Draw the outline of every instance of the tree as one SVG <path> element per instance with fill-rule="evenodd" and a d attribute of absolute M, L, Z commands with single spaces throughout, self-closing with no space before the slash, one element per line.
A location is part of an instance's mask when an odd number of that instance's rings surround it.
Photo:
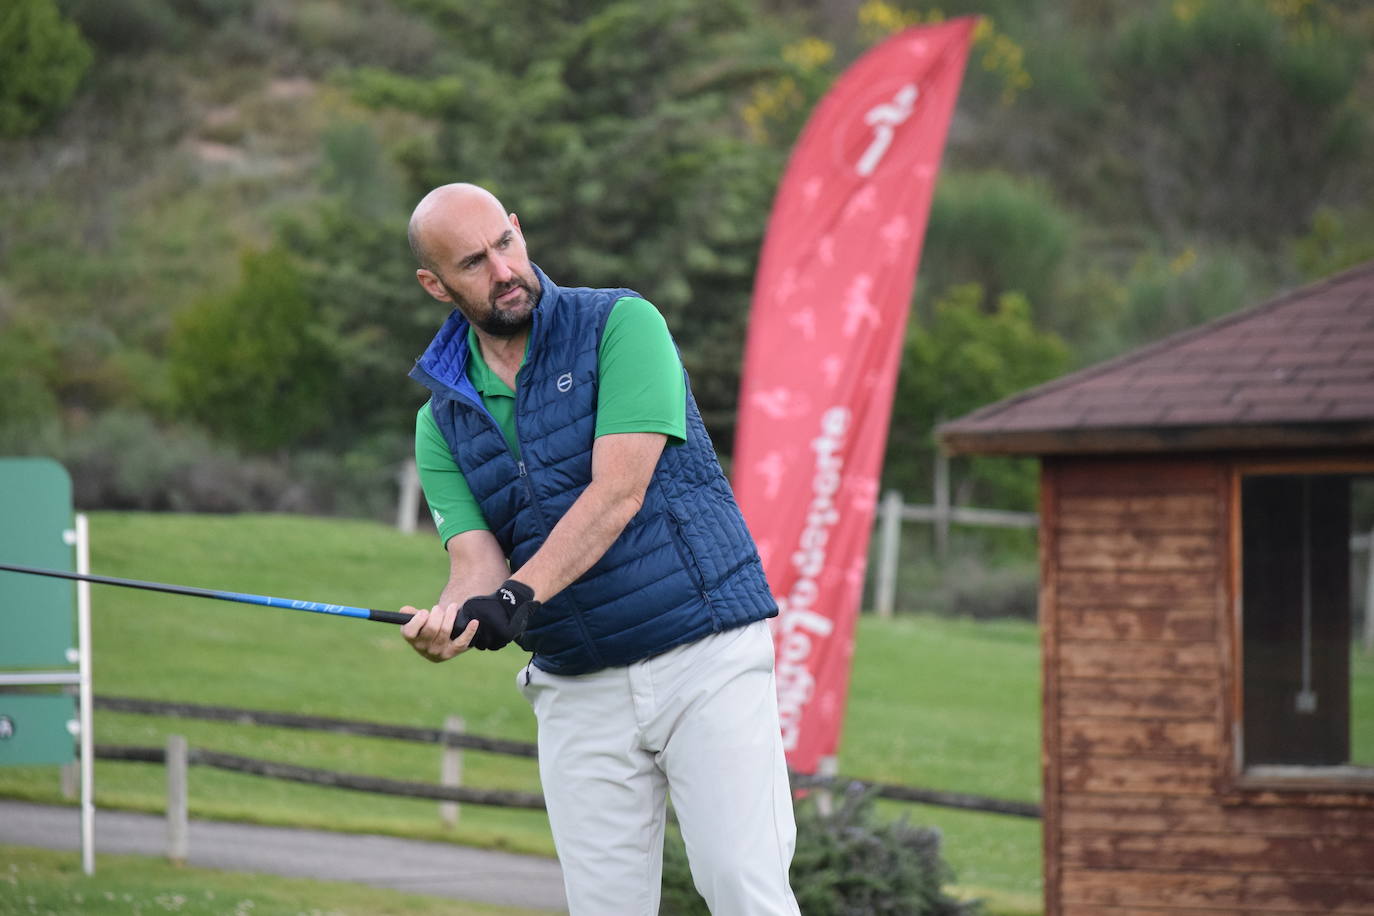
<path fill-rule="evenodd" d="M 1033 328 L 1028 300 L 1016 293 L 1003 294 L 992 314 L 982 309 L 983 290 L 976 283 L 952 287 L 947 297 L 938 302 L 928 326 L 911 326 L 899 376 L 884 470 L 884 485 L 909 493 L 924 493 L 931 479 L 935 446 L 931 435 L 938 424 L 1063 373 L 1068 364 L 1068 349 L 1057 336 Z M 1033 508 L 1036 487 L 1034 467 L 1022 462 L 994 459 L 974 459 L 966 466 L 960 486 L 966 498 L 977 498 L 999 508 Z"/>
<path fill-rule="evenodd" d="M 1141 215 L 1169 239 L 1191 232 L 1226 241 L 1248 238 L 1267 246 L 1305 227 L 1332 172 L 1357 154 L 1359 133 L 1365 116 L 1354 104 L 1370 48 L 1369 37 L 1324 19 L 1324 4 L 1291 4 L 1296 9 L 1309 8 L 1304 19 L 1287 21 L 1280 5 L 1247 0 L 1193 0 L 1169 4 L 1131 21 L 1111 48 L 1106 78 L 1113 103 L 1103 136 L 1110 137 L 1128 187 L 1134 188 Z"/>
<path fill-rule="evenodd" d="M 1070 247 L 1073 227 L 1068 216 L 1059 208 L 1043 184 L 1024 181 L 1000 171 L 967 173 L 954 171 L 942 176 L 934 194 L 923 252 L 921 278 L 923 295 L 941 297 L 950 286 L 973 282 L 983 285 L 986 309 L 995 310 L 1002 294 L 1017 291 L 1039 306 L 1052 301 L 1058 273 Z"/>
<path fill-rule="evenodd" d="M 412 6 L 425 9 L 453 46 L 463 52 L 454 74 L 427 81 L 380 71 L 363 73 L 356 84 L 364 101 L 425 113 L 441 122 L 432 146 L 416 150 L 407 162 L 416 194 L 455 179 L 481 183 L 519 213 L 536 261 L 555 281 L 578 285 L 634 287 L 663 310 L 677 340 L 708 426 L 720 447 L 729 448 L 753 275 L 773 192 L 791 136 L 760 137 L 751 132 L 741 113 L 756 86 L 804 66 L 781 53 L 789 33 L 766 25 L 746 0 L 702 4 L 687 0 L 544 3 L 503 0 L 412 0 Z"/>
<path fill-rule="evenodd" d="M 40 321 L 10 318 L 0 329 L 0 389 L 6 393 L 0 400 L 0 450 L 9 454 L 40 453 L 44 445 L 49 445 L 59 417 L 59 405 L 51 382 L 60 374 L 61 366 L 48 328 Z"/>
<path fill-rule="evenodd" d="M 92 52 L 75 25 L 63 18 L 53 0 L 8 0 L 0 10 L 0 137 L 18 137 L 33 132 L 65 108 L 75 92 L 92 59 Z"/>
<path fill-rule="evenodd" d="M 276 248 L 260 254 L 249 252 L 242 257 L 242 282 L 228 294 L 204 300 L 178 315 L 170 342 L 170 375 L 182 411 L 216 435 L 260 451 L 301 444 L 332 421 L 330 385 L 336 374 L 331 353 L 318 337 L 301 273 L 284 249 Z"/>
<path fill-rule="evenodd" d="M 340 407 L 332 412 L 329 428 L 320 432 L 323 440 L 343 451 L 371 439 L 410 439 L 415 412 L 428 393 L 406 375 L 447 313 L 447 307 L 428 298 L 415 280 L 415 264 L 406 241 L 407 204 L 403 181 L 374 131 L 365 124 L 348 124 L 333 129 L 325 135 L 321 170 L 326 195 L 312 206 L 294 212 L 280 223 L 277 238 L 301 273 L 309 302 L 315 339 L 331 353 L 330 364 L 338 374 L 330 381 Z"/>

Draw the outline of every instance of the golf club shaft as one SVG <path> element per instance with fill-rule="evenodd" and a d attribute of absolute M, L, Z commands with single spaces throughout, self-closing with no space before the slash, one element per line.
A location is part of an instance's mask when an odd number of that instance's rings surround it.
<path fill-rule="evenodd" d="M 395 624 L 404 624 L 410 620 L 410 615 L 396 612 L 245 593 L 213 590 L 112 577 L 82 574 L 56 570 L 0 563 L 0 571 L 5 571 L 73 580 L 182 595 L 260 605 L 279 608 L 371 620 Z"/>

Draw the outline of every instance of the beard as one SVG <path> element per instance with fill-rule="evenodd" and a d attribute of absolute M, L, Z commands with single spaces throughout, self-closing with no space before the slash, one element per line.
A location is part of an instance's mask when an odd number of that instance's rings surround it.
<path fill-rule="evenodd" d="M 536 278 L 517 275 L 510 281 L 492 290 L 486 302 L 478 304 L 454 290 L 440 277 L 440 282 L 464 317 L 479 330 L 493 337 L 506 338 L 515 336 L 529 327 L 532 321 L 532 311 L 539 298 L 538 284 Z M 523 295 L 503 305 L 497 303 L 499 297 L 517 288 L 523 290 Z"/>

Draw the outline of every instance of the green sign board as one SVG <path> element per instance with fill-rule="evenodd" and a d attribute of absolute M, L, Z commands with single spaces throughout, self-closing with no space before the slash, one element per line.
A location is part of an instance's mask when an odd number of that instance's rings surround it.
<path fill-rule="evenodd" d="M 37 458 L 0 458 L 0 563 L 73 571 L 74 550 L 68 532 L 73 528 L 72 485 L 67 470 L 53 460 Z M 65 667 L 72 664 L 67 651 L 75 646 L 74 621 L 74 582 L 0 570 L 0 669 Z"/>
<path fill-rule="evenodd" d="M 69 763 L 76 758 L 76 741 L 72 729 L 77 720 L 75 697 L 58 694 L 36 694 L 0 693 L 0 766 L 59 764 Z"/>

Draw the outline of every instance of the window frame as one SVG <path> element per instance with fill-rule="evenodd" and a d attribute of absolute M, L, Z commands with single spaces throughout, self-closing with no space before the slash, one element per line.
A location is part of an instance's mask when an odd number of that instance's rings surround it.
<path fill-rule="evenodd" d="M 1242 497 L 1244 478 L 1255 476 L 1282 476 L 1332 474 L 1374 476 L 1374 456 L 1334 456 L 1282 459 L 1234 461 L 1229 477 L 1227 600 L 1230 673 L 1229 702 L 1224 704 L 1225 734 L 1229 749 L 1221 789 L 1244 794 L 1246 802 L 1266 793 L 1284 793 L 1284 802 L 1293 791 L 1328 795 L 1340 793 L 1374 797 L 1374 764 L 1351 764 L 1320 766 L 1277 764 L 1247 764 L 1244 758 L 1244 687 L 1245 683 L 1244 648 Z"/>

